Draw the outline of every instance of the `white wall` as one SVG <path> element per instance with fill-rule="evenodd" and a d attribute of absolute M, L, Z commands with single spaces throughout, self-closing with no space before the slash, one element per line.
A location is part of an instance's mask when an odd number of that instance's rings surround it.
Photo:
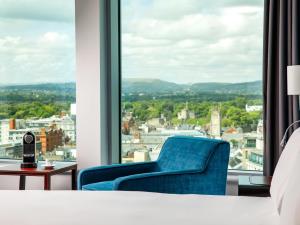
<path fill-rule="evenodd" d="M 99 0 L 75 0 L 76 24 L 76 83 L 77 93 L 76 97 L 77 107 L 77 154 L 79 166 L 81 168 L 100 164 L 100 90 L 100 54 L 99 47 L 100 43 L 99 24 Z"/>

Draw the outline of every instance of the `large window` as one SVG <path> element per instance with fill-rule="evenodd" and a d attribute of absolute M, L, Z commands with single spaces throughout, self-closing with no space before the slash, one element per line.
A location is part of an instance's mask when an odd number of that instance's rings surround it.
<path fill-rule="evenodd" d="M 121 154 L 123 162 L 132 162 L 155 160 L 160 152 L 162 145 L 167 138 L 174 135 L 184 135 L 223 139 L 230 142 L 231 148 L 229 169 L 256 170 L 262 170 L 263 140 L 262 105 L 262 40 L 263 18 L 263 0 L 255 0 L 251 1 L 241 0 L 232 1 L 224 0 L 213 1 L 205 0 L 179 0 L 175 2 L 163 0 L 121 0 L 122 48 L 122 101 L 121 108 L 122 150 Z"/>
<path fill-rule="evenodd" d="M 71 0 L 15 0 L 5 1 L 0 0 L 0 119 L 0 158 L 21 159 L 22 155 L 22 137 L 26 131 L 33 131 L 38 141 L 36 147 L 39 154 L 39 159 L 66 160 L 76 160 L 76 135 L 75 131 L 76 121 L 75 74 L 75 2 Z"/>

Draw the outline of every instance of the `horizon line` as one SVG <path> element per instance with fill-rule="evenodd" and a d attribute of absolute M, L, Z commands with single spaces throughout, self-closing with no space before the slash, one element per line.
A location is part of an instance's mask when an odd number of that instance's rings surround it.
<path fill-rule="evenodd" d="M 171 81 L 166 80 L 157 78 L 137 78 L 131 77 L 127 77 L 122 79 L 130 79 L 135 80 L 133 79 L 140 80 L 157 80 L 166 82 L 173 83 L 181 85 L 195 84 L 199 84 L 203 83 L 201 84 L 210 83 L 217 83 L 232 84 L 245 83 L 258 82 L 258 81 L 262 82 L 262 79 L 258 80 L 245 81 L 235 82 L 220 82 L 214 81 L 200 82 L 202 81 L 196 82 L 189 82 L 183 83 L 179 82 Z"/>
<path fill-rule="evenodd" d="M 125 79 L 131 80 L 129 79 L 136 80 L 156 80 L 165 82 L 172 83 L 180 85 L 196 84 L 215 83 L 234 84 L 243 83 L 248 83 L 262 81 L 262 80 L 243 81 L 241 82 L 218 82 L 214 81 L 204 82 L 191 82 L 183 83 L 171 81 L 163 80 L 165 79 L 151 78 L 128 78 L 122 78 Z M 75 83 L 76 85 L 76 81 L 66 81 L 64 82 L 45 82 L 27 83 L 9 83 L 11 84 L 0 83 L 0 87 L 11 86 L 25 86 L 34 85 L 53 84 L 60 84 Z"/>

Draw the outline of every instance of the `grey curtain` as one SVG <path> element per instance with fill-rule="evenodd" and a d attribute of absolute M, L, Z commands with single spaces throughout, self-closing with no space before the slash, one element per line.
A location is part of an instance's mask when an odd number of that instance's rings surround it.
<path fill-rule="evenodd" d="M 264 150 L 264 174 L 269 176 L 273 174 L 276 165 L 282 151 L 280 143 L 286 128 L 293 122 L 299 119 L 299 105 L 298 96 L 287 96 L 287 65 L 300 65 L 300 0 L 265 0 L 264 9 L 264 42 L 263 65 L 264 121 L 264 135 L 265 139 Z"/>

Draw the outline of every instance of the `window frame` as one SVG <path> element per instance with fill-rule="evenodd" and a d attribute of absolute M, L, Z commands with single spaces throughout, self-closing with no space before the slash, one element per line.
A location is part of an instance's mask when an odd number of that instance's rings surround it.
<path fill-rule="evenodd" d="M 122 151 L 122 143 L 121 122 L 121 103 L 122 83 L 122 73 L 121 69 L 122 61 L 121 48 L 122 50 L 121 35 L 122 31 L 121 14 L 122 9 L 121 6 L 121 1 L 123 0 L 117 0 L 118 4 L 118 7 L 114 9 L 118 10 L 119 32 L 118 36 L 119 40 L 118 42 L 119 46 L 119 53 L 120 55 L 118 56 L 119 64 L 118 62 L 119 68 L 119 74 L 111 74 L 112 78 L 113 79 L 117 79 L 118 77 L 119 81 L 115 83 L 117 84 L 119 88 L 114 90 L 117 92 L 118 90 L 118 98 L 119 102 L 117 102 L 117 98 L 113 99 L 112 103 L 116 103 L 114 107 L 118 106 L 119 117 L 118 120 L 114 117 L 116 119 L 112 121 L 119 121 L 119 130 L 117 133 L 115 130 L 114 135 L 118 133 L 119 151 L 119 163 L 122 163 L 121 153 Z M 231 175 L 241 175 L 245 174 L 254 175 L 263 175 L 263 171 L 249 170 L 228 169 L 228 174 Z M 113 131 L 118 127 L 114 124 L 111 124 L 112 126 L 112 131 Z M 112 153 L 113 152 L 117 151 L 116 150 L 115 148 L 111 148 Z M 113 89 L 114 86 L 111 86 L 111 89 Z M 112 117 L 115 116 L 116 115 L 112 115 Z M 117 146 L 113 146 L 111 147 L 115 147 Z M 112 134 L 114 137 L 113 133 Z"/>
<path fill-rule="evenodd" d="M 107 29 L 105 33 L 107 34 L 107 55 L 108 76 L 107 83 L 108 81 L 107 100 L 108 105 L 107 110 L 107 115 L 108 125 L 107 129 L 108 133 L 108 162 L 111 164 L 118 163 L 122 163 L 121 154 L 121 98 L 122 82 L 121 74 L 122 76 L 121 65 L 121 33 L 121 0 L 106 0 L 107 24 Z"/>
<path fill-rule="evenodd" d="M 121 59 L 120 61 L 121 53 L 120 43 L 121 39 L 120 0 L 102 0 L 97 3 L 96 1 L 91 2 L 91 5 L 100 7 L 97 9 L 99 16 L 99 39 L 100 44 L 99 48 L 100 62 L 99 61 L 100 69 L 99 74 L 100 80 L 100 98 L 94 96 L 100 103 L 100 131 L 96 132 L 100 139 L 100 159 L 92 159 L 86 156 L 77 155 L 76 162 L 80 163 L 89 164 L 86 160 L 96 161 L 101 165 L 106 164 L 121 163 L 121 144 L 120 140 L 121 136 L 120 123 L 121 119 L 120 117 L 121 103 L 120 99 L 121 93 Z M 78 2 L 82 0 L 75 0 L 75 28 L 82 22 L 77 14 L 83 8 Z M 14 159 L 0 158 L 0 164 L 20 163 L 23 159 Z M 77 147 L 85 144 L 80 138 L 77 138 L 77 146 L 76 150 L 81 150 Z M 76 100 L 78 96 L 78 85 L 76 82 Z M 79 84 L 81 90 L 85 88 L 83 85 Z M 76 55 L 78 53 L 77 44 L 76 45 Z M 92 91 L 99 91 L 94 89 L 92 86 Z M 78 32 L 75 29 L 76 37 Z"/>

